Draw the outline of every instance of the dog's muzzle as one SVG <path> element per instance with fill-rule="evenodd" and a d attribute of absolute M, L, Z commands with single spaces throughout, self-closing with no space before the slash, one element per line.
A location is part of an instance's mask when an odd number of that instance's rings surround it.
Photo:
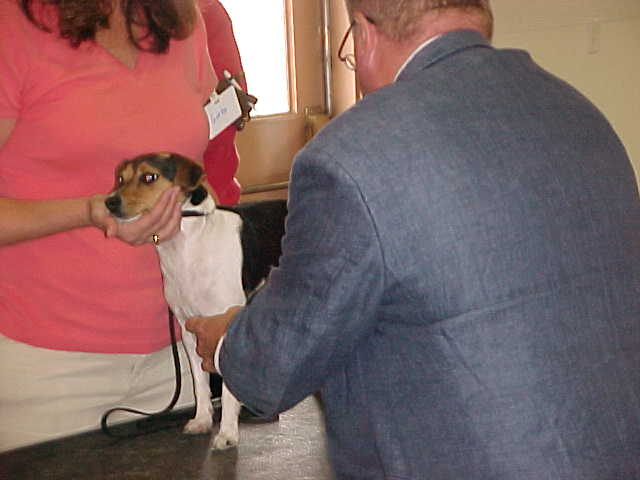
<path fill-rule="evenodd" d="M 114 194 L 106 198 L 105 205 L 113 217 L 114 217 L 120 222 L 126 223 L 134 221 L 140 218 L 141 214 L 138 214 L 132 217 L 126 217 L 126 216 L 122 209 L 122 198 L 118 195 Z"/>
<path fill-rule="evenodd" d="M 120 218 L 123 217 L 121 207 L 122 209 L 122 202 L 121 197 L 117 195 L 113 195 L 108 197 L 105 201 L 105 205 L 112 215 Z"/>

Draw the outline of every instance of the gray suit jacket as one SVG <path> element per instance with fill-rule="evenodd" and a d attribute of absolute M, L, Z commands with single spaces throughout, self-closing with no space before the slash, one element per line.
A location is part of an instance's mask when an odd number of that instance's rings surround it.
<path fill-rule="evenodd" d="M 438 38 L 413 59 L 396 83 L 370 95 L 332 122 L 297 157 L 292 175 L 288 221 L 280 268 L 272 272 L 269 284 L 231 326 L 221 353 L 221 370 L 231 390 L 246 404 L 267 414 L 286 410 L 313 392 L 322 391 L 330 452 L 338 479 L 519 480 L 640 480 L 640 205 L 634 175 L 623 146 L 601 113 L 573 88 L 541 69 L 522 51 L 493 49 L 475 32 L 459 31 Z"/>

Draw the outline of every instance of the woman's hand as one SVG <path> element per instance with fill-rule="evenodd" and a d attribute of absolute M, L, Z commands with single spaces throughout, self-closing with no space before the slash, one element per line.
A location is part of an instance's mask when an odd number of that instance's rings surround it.
<path fill-rule="evenodd" d="M 181 206 L 179 200 L 179 187 L 174 187 L 163 193 L 151 211 L 143 214 L 139 219 L 129 222 L 120 222 L 110 214 L 105 204 L 106 195 L 94 195 L 89 200 L 89 217 L 91 224 L 104 231 L 107 238 L 117 238 L 133 246 L 137 246 L 147 243 L 153 243 L 153 239 L 156 235 L 159 243 L 170 238 L 179 231 L 181 219 Z"/>

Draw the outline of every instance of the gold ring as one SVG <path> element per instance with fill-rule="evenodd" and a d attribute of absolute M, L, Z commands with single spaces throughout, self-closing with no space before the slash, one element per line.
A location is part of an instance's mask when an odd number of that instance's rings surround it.
<path fill-rule="evenodd" d="M 157 234 L 153 234 L 152 237 L 152 242 L 155 244 L 153 245 L 158 245 L 159 241 L 159 236 Z"/>

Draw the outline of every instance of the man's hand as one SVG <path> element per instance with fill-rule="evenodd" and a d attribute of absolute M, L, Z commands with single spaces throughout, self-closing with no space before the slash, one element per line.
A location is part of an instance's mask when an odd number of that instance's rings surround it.
<path fill-rule="evenodd" d="M 179 188 L 175 187 L 164 192 L 154 206 L 151 211 L 145 213 L 137 220 L 130 222 L 120 222 L 111 216 L 104 203 L 107 195 L 96 195 L 90 198 L 88 203 L 89 219 L 93 225 L 103 230 L 107 238 L 115 237 L 131 245 L 136 246 L 151 242 L 154 234 L 158 236 L 160 242 L 168 239 L 180 230 L 181 208 L 179 201 Z"/>
<path fill-rule="evenodd" d="M 202 366 L 203 370 L 213 373 L 216 371 L 214 365 L 214 355 L 217 347 L 220 340 L 225 334 L 229 325 L 235 316 L 244 307 L 240 306 L 234 306 L 227 310 L 224 314 L 207 317 L 194 317 L 186 321 L 186 329 L 197 336 L 197 353 L 202 359 Z"/>

